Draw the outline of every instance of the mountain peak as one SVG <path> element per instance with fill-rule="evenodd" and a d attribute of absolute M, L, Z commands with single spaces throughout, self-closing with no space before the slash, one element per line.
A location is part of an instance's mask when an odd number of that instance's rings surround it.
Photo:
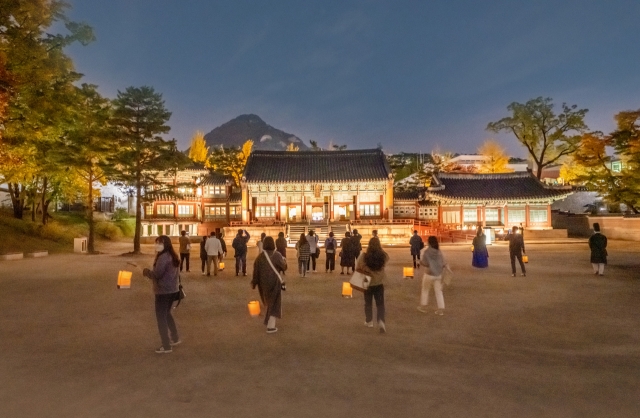
<path fill-rule="evenodd" d="M 302 150 L 306 150 L 309 148 L 296 136 L 270 126 L 257 115 L 253 114 L 243 114 L 217 127 L 204 136 L 207 146 L 214 147 L 222 145 L 226 147 L 231 146 L 241 146 L 247 140 L 251 139 L 254 143 L 254 149 L 263 150 L 285 150 L 289 144 L 293 143 Z"/>

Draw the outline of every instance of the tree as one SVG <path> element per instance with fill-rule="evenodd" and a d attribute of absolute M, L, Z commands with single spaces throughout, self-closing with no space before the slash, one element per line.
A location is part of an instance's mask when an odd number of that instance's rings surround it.
<path fill-rule="evenodd" d="M 343 145 L 333 144 L 332 146 L 333 150 L 340 151 L 346 150 L 347 149 L 347 145 Z"/>
<path fill-rule="evenodd" d="M 299 151 L 299 147 L 297 146 L 293 143 L 289 143 L 287 147 L 286 146 L 286 151 L 294 152 Z"/>
<path fill-rule="evenodd" d="M 310 140 L 311 150 L 314 151 L 322 151 L 322 149 L 318 144 L 318 142 L 314 140 Z"/>
<path fill-rule="evenodd" d="M 208 166 L 209 147 L 207 147 L 203 132 L 197 130 L 196 132 L 191 140 L 189 151 L 189 158 L 195 162 L 200 162 L 205 164 L 205 166 Z"/>
<path fill-rule="evenodd" d="M 579 162 L 576 158 L 575 152 L 572 156 L 568 157 L 564 160 L 560 169 L 559 175 L 565 184 L 581 184 L 581 179 L 588 175 L 588 169 Z"/>
<path fill-rule="evenodd" d="M 504 150 L 498 142 L 494 140 L 488 140 L 478 149 L 478 153 L 485 158 L 477 172 L 484 173 L 503 173 L 512 172 L 513 170 L 508 168 L 509 159 Z"/>
<path fill-rule="evenodd" d="M 67 4 L 56 0 L 5 1 L 1 3 L 0 22 L 0 102 L 0 182 L 8 185 L 15 217 L 22 218 L 25 205 L 29 195 L 35 210 L 35 200 L 39 190 L 44 203 L 47 199 L 48 191 L 56 191 L 50 188 L 49 176 L 42 169 L 52 167 L 47 160 L 52 143 L 63 131 L 68 99 L 73 89 L 72 83 L 79 79 L 81 75 L 74 71 L 71 59 L 64 54 L 63 49 L 76 41 L 85 45 L 94 39 L 90 26 L 70 21 L 64 14 Z M 46 32 L 52 27 L 60 28 L 62 22 L 66 30 L 66 34 Z M 42 217 L 46 221 L 46 210 Z"/>
<path fill-rule="evenodd" d="M 151 200 L 156 194 L 164 192 L 162 183 L 155 179 L 159 173 L 175 170 L 177 165 L 183 163 L 177 149 L 175 140 L 165 140 L 161 135 L 169 132 L 170 128 L 166 124 L 172 114 L 166 109 L 160 93 L 156 93 L 152 87 L 144 86 L 142 87 L 128 87 L 124 92 L 118 91 L 117 98 L 113 101 L 114 111 L 113 123 L 117 130 L 117 137 L 118 151 L 111 162 L 115 166 L 114 177 L 125 183 L 135 187 L 136 203 L 136 223 L 134 239 L 134 255 L 140 253 L 140 241 L 143 199 Z"/>
<path fill-rule="evenodd" d="M 565 156 L 575 152 L 581 139 L 581 134 L 588 130 L 583 118 L 589 110 L 585 109 L 577 109 L 576 105 L 569 106 L 563 103 L 561 112 L 556 115 L 553 110 L 552 99 L 539 97 L 523 104 L 515 102 L 511 103 L 507 108 L 512 114 L 496 122 L 492 122 L 487 125 L 487 129 L 496 133 L 503 131 L 513 133 L 519 142 L 524 145 L 535 164 L 537 179 L 541 178 L 543 168 L 555 163 Z"/>
<path fill-rule="evenodd" d="M 94 187 L 96 183 L 105 184 L 107 180 L 105 171 L 105 167 L 115 155 L 117 148 L 114 131 L 111 126 L 112 111 L 111 102 L 100 95 L 95 85 L 82 84 L 81 88 L 77 88 L 76 105 L 74 111 L 74 124 L 68 134 L 59 140 L 57 163 L 68 168 L 84 182 L 82 189 L 87 211 L 87 220 L 89 228 L 88 253 L 95 253 L 95 225 L 93 215 Z"/>
<path fill-rule="evenodd" d="M 213 150 L 209 159 L 209 165 L 215 170 L 221 173 L 232 177 L 236 186 L 239 186 L 242 178 L 247 161 L 252 151 L 253 145 L 253 140 L 247 140 L 242 147 L 230 147 L 226 149 L 221 145 L 220 147 Z"/>

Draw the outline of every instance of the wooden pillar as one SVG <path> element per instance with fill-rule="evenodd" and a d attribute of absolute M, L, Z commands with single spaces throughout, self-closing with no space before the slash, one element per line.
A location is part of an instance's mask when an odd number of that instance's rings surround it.
<path fill-rule="evenodd" d="M 461 228 L 464 224 L 464 206 L 462 205 L 460 205 L 460 221 L 459 225 Z"/>
<path fill-rule="evenodd" d="M 386 201 L 385 209 L 387 210 L 387 220 L 393 220 L 394 200 L 393 185 L 394 181 L 392 176 L 390 176 L 389 180 L 386 182 L 385 193 L 384 193 Z"/>
<path fill-rule="evenodd" d="M 482 205 L 481 208 L 481 217 L 482 227 L 485 228 L 486 226 L 486 205 Z"/>
<path fill-rule="evenodd" d="M 331 187 L 329 199 L 329 219 L 330 221 L 334 221 L 334 203 L 333 192 L 333 188 Z"/>
<path fill-rule="evenodd" d="M 276 208 L 275 207 L 276 220 L 280 221 L 281 219 L 281 210 L 280 197 L 276 188 L 276 196 L 275 200 Z"/>
<path fill-rule="evenodd" d="M 301 216 L 302 220 L 306 220 L 306 197 L 303 189 L 302 194 L 302 199 Z M 303 187 L 304 189 L 304 186 Z"/>
<path fill-rule="evenodd" d="M 359 207 L 360 203 L 359 192 L 359 185 L 357 185 L 356 193 L 354 203 L 355 220 L 359 220 L 360 218 L 360 212 Z"/>
<path fill-rule="evenodd" d="M 439 202 L 438 204 L 438 217 L 437 222 L 438 220 L 438 225 L 442 225 L 443 217 L 443 209 L 441 204 Z"/>
<path fill-rule="evenodd" d="M 552 220 L 551 215 L 552 217 L 551 210 L 551 203 L 548 203 L 547 206 L 547 227 L 552 228 Z"/>
<path fill-rule="evenodd" d="M 248 185 L 244 182 L 241 183 L 242 197 L 241 203 L 242 223 L 250 223 L 249 214 L 249 202 L 250 198 L 249 194 Z"/>
<path fill-rule="evenodd" d="M 529 227 L 530 221 L 529 213 L 530 211 L 530 207 L 528 202 L 525 206 L 525 228 Z"/>
<path fill-rule="evenodd" d="M 509 205 L 505 204 L 504 209 L 504 226 L 507 227 L 508 227 L 508 222 L 509 224 L 508 217 L 508 206 Z"/>

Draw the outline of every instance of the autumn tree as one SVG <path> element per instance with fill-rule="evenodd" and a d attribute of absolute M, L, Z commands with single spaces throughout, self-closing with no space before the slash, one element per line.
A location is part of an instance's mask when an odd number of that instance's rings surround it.
<path fill-rule="evenodd" d="M 169 132 L 170 128 L 167 124 L 171 114 L 166 108 L 161 94 L 156 92 L 152 87 L 145 86 L 141 87 L 128 87 L 124 92 L 118 91 L 117 97 L 113 102 L 114 110 L 113 123 L 117 131 L 117 152 L 112 161 L 115 170 L 112 175 L 122 182 L 135 188 L 136 204 L 136 222 L 133 253 L 140 253 L 140 242 L 143 199 L 151 200 L 157 193 L 162 193 L 165 185 L 157 180 L 158 175 L 175 170 L 184 163 L 186 156 L 178 151 L 175 140 L 165 140 L 161 135 Z"/>
<path fill-rule="evenodd" d="M 508 168 L 509 158 L 506 154 L 504 149 L 496 140 L 486 140 L 478 150 L 478 154 L 482 155 L 485 158 L 477 171 L 481 173 L 503 173 L 512 172 L 513 170 Z"/>
<path fill-rule="evenodd" d="M 293 143 L 289 143 L 287 147 L 286 146 L 286 151 L 294 152 L 299 151 L 299 147 Z"/>
<path fill-rule="evenodd" d="M 577 105 L 569 106 L 563 102 L 561 112 L 557 115 L 553 109 L 554 105 L 551 98 L 538 97 L 523 104 L 515 102 L 511 103 L 507 108 L 511 115 L 496 122 L 491 122 L 487 125 L 487 129 L 494 132 L 509 132 L 514 134 L 516 138 L 527 150 L 536 166 L 536 176 L 540 180 L 543 168 L 557 162 L 564 157 L 575 152 L 581 139 L 581 134 L 588 130 L 583 118 L 589 110 L 585 109 L 577 109 Z"/>
<path fill-rule="evenodd" d="M 189 151 L 189 158 L 195 162 L 204 163 L 207 167 L 208 165 L 209 148 L 207 145 L 204 137 L 204 133 L 200 131 L 196 131 L 194 135 L 191 140 Z"/>
<path fill-rule="evenodd" d="M 247 161 L 252 151 L 253 145 L 253 140 L 248 140 L 240 147 L 231 147 L 225 148 L 222 146 L 214 148 L 209 159 L 209 166 L 215 170 L 221 173 L 232 177 L 236 186 L 239 186 L 242 178 Z"/>

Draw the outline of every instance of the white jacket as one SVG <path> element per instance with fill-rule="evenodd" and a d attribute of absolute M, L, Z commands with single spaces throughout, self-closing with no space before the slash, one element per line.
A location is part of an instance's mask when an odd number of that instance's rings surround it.
<path fill-rule="evenodd" d="M 205 248 L 204 248 L 208 256 L 218 256 L 224 253 L 220 241 L 217 237 L 211 237 L 209 238 L 208 238 L 205 244 Z"/>

